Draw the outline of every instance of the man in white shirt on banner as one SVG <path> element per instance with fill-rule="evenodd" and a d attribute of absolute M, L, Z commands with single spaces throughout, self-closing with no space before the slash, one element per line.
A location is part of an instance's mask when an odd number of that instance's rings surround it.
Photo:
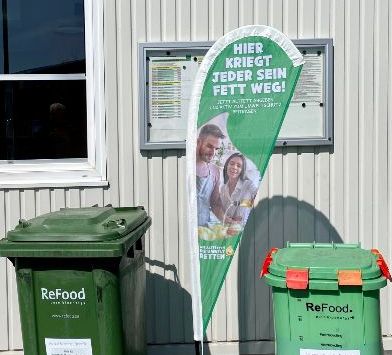
<path fill-rule="evenodd" d="M 218 167 L 214 164 L 212 162 L 217 150 L 221 147 L 222 140 L 225 136 L 217 125 L 211 124 L 206 124 L 201 129 L 197 140 L 196 155 L 196 183 L 197 189 L 198 223 L 199 226 L 206 226 L 210 220 L 210 209 L 219 220 L 223 221 L 224 213 L 219 193 L 220 177 L 220 172 Z M 225 223 L 232 223 L 231 217 L 226 219 Z"/>

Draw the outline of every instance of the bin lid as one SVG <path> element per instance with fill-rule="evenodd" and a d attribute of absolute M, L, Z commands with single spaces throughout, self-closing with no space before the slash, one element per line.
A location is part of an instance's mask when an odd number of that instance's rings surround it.
<path fill-rule="evenodd" d="M 20 220 L 15 229 L 7 233 L 7 239 L 11 242 L 103 242 L 118 239 L 130 233 L 138 227 L 148 218 L 146 213 L 142 207 L 125 207 L 121 208 L 103 207 L 89 207 L 87 208 L 63 208 L 58 211 L 46 214 L 26 221 Z"/>
<path fill-rule="evenodd" d="M 304 289 L 308 288 L 321 289 L 325 288 L 335 289 L 330 285 L 343 286 L 362 286 L 364 282 L 381 278 L 385 281 L 378 262 L 381 257 L 369 250 L 362 249 L 359 244 L 315 243 L 288 243 L 287 248 L 273 250 L 267 257 L 266 261 L 263 267 L 263 272 L 267 277 L 267 282 L 273 285 L 283 285 L 286 287 L 296 289 Z"/>

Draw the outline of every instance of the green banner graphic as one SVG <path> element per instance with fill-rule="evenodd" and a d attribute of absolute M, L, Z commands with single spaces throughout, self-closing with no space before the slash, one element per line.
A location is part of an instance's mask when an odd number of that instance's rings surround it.
<path fill-rule="evenodd" d="M 205 57 L 210 61 L 203 74 L 203 68 L 198 74 L 203 76 L 195 90 L 201 92 L 196 112 L 194 145 L 196 185 L 195 197 L 197 201 L 197 254 L 200 279 L 197 288 L 201 296 L 202 320 L 202 330 L 204 334 L 229 267 L 240 240 L 255 198 L 262 177 L 265 171 L 298 79 L 303 63 L 302 57 L 291 42 L 280 32 L 265 26 L 248 26 L 232 32 L 225 36 L 226 40 L 220 49 L 212 47 L 210 56 Z"/>

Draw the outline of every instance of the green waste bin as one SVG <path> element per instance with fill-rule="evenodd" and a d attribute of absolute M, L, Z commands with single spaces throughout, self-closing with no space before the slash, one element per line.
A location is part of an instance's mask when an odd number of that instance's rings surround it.
<path fill-rule="evenodd" d="M 21 220 L 16 228 L 7 234 L 7 238 L 0 241 L 0 255 L 8 258 L 15 264 L 24 350 L 24 355 L 146 355 L 144 308 L 145 282 L 144 236 L 152 221 L 142 207 L 110 208 L 91 207 L 78 209 L 67 208 L 26 221 Z"/>
<path fill-rule="evenodd" d="M 361 249 L 359 245 L 345 244 L 288 243 L 287 248 L 279 249 L 273 248 L 268 254 L 264 262 L 261 275 L 272 288 L 274 315 L 276 355 L 382 355 L 379 296 L 379 290 L 386 285 L 387 279 L 391 279 L 387 265 L 379 252 L 374 249 L 370 251 Z"/>

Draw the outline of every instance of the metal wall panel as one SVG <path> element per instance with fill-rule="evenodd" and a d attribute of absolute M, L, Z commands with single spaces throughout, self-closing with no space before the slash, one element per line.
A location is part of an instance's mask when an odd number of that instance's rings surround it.
<path fill-rule="evenodd" d="M 117 71 L 117 1 L 103 1 L 104 6 L 103 33 L 104 38 L 102 42 L 104 46 L 104 86 L 105 108 L 106 119 L 107 169 L 107 178 L 111 187 L 104 195 L 105 204 L 110 203 L 114 206 L 120 205 L 119 194 L 119 153 L 120 149 L 119 142 L 118 97 L 118 78 Z M 131 177 L 127 177 L 128 181 L 132 183 Z"/>
<path fill-rule="evenodd" d="M 380 245 L 384 248 L 381 250 L 388 250 L 387 257 L 390 262 L 392 258 L 392 244 L 389 237 L 392 230 L 392 210 L 391 206 L 392 196 L 392 140 L 388 138 L 387 147 L 381 148 L 387 150 L 387 188 L 382 191 L 387 197 L 388 202 L 386 206 L 381 206 L 387 210 L 387 219 L 385 223 L 387 226 L 387 231 L 386 235 L 380 235 L 380 240 L 382 237 L 382 246 L 380 241 Z M 391 289 L 388 287 L 388 293 L 382 293 L 384 316 L 383 320 L 385 323 L 383 329 L 385 334 L 392 334 L 392 310 L 391 293 Z M 390 130 L 392 126 L 392 105 L 388 104 L 392 102 L 392 70 L 389 69 L 387 78 L 388 82 L 387 99 L 387 126 L 383 128 L 390 137 Z M 388 68 L 391 68 L 392 62 L 392 27 L 390 22 L 392 17 L 392 5 L 390 1 L 388 1 L 388 8 L 382 9 L 379 11 L 384 11 L 388 13 L 388 59 Z M 386 78 L 385 72 L 384 74 Z"/>
<path fill-rule="evenodd" d="M 275 150 L 258 194 L 256 207 L 252 213 L 238 253 L 234 259 L 207 332 L 210 341 L 259 341 L 273 338 L 270 290 L 257 276 L 266 251 L 273 246 L 281 247 L 288 241 L 330 241 L 361 242 L 366 248 L 379 247 L 390 262 L 392 258 L 392 244 L 389 239 L 392 229 L 392 141 L 388 138 L 392 120 L 392 70 L 392 3 L 388 0 L 150 0 L 140 1 L 119 0 L 105 3 L 105 70 L 109 189 L 89 188 L 0 190 L 0 230 L 2 234 L 15 225 L 20 217 L 27 218 L 63 207 L 77 207 L 97 204 L 144 205 L 154 221 L 146 239 L 147 265 L 147 320 L 148 340 L 150 344 L 192 343 L 192 322 L 186 221 L 185 156 L 182 150 L 139 152 L 139 127 L 137 42 L 162 41 L 214 40 L 237 26 L 248 24 L 267 24 L 282 30 L 291 38 L 318 38 L 332 37 L 334 41 L 334 147 L 283 147 Z M 1 258 L 0 263 L 0 350 L 21 347 L 13 268 Z M 392 331 L 392 312 L 391 291 L 389 287 L 381 291 L 382 323 L 384 334 L 390 336 Z"/>
<path fill-rule="evenodd" d="M 8 333 L 8 304 L 7 289 L 8 285 L 7 282 L 7 262 L 5 258 L 0 258 L 0 351 L 9 349 Z M 5 218 L 5 195 L 4 191 L 0 190 L 0 236 L 1 238 L 5 235 L 6 231 Z"/>
<path fill-rule="evenodd" d="M 340 235 L 346 234 L 344 221 L 346 220 L 344 200 L 345 202 L 345 187 L 344 183 L 345 177 L 345 167 L 346 163 L 344 158 L 345 154 L 345 126 L 347 122 L 345 108 L 345 94 L 346 76 L 345 78 L 347 57 L 345 48 L 349 44 L 345 42 L 346 37 L 345 24 L 346 20 L 345 1 L 336 0 L 332 0 L 331 12 L 330 16 L 331 20 L 331 36 L 334 40 L 334 144 L 333 153 L 330 157 L 330 167 L 331 171 L 330 178 L 330 221 L 336 231 L 335 235 L 336 239 Z"/>
<path fill-rule="evenodd" d="M 387 23 L 390 4 L 386 1 L 287 0 L 248 0 L 172 1 L 133 3 L 131 12 L 132 40 L 132 52 L 138 41 L 171 40 L 214 40 L 224 33 L 240 25 L 255 23 L 272 25 L 284 31 L 292 38 L 334 37 L 335 50 L 335 142 L 334 147 L 276 148 L 258 196 L 259 201 L 252 216 L 238 256 L 234 261 L 218 301 L 207 335 L 213 341 L 251 340 L 268 339 L 273 336 L 270 324 L 265 321 L 271 319 L 269 290 L 256 278 L 264 253 L 272 245 L 282 246 L 288 241 L 334 241 L 361 242 L 366 247 L 379 246 L 389 258 L 391 246 L 386 237 L 390 229 L 388 205 L 392 198 L 386 193 L 390 177 L 388 169 L 388 94 L 391 78 L 381 74 L 387 72 L 389 53 L 385 49 L 391 41 Z M 149 341 L 154 343 L 189 341 L 190 337 L 178 324 L 183 324 L 172 308 L 171 290 L 162 289 L 162 276 L 169 286 L 173 280 L 172 276 L 155 265 L 161 261 L 167 270 L 177 259 L 176 267 L 179 277 L 179 284 L 185 295 L 189 293 L 189 277 L 185 271 L 186 233 L 183 212 L 186 201 L 184 182 L 184 156 L 174 158 L 164 151 L 140 155 L 138 151 L 137 91 L 133 90 L 132 111 L 119 117 L 120 122 L 133 116 L 133 150 L 134 196 L 136 205 L 146 201 L 155 226 L 151 229 L 149 247 L 151 265 L 148 304 L 155 316 L 149 318 Z M 389 335 L 391 320 L 390 316 L 382 318 L 384 332 Z M 189 311 L 184 306 L 182 320 L 189 325 L 190 319 Z M 128 90 L 125 83 L 119 87 L 119 107 L 123 107 L 121 91 Z M 382 308 L 392 308 L 384 296 L 390 293 L 388 289 L 383 293 Z M 119 58 L 129 50 L 125 42 L 118 50 Z M 136 64 L 132 59 L 132 83 L 135 88 Z M 374 104 L 367 102 L 377 98 Z"/>
<path fill-rule="evenodd" d="M 8 325 L 9 345 L 10 349 L 20 349 L 22 346 L 18 306 L 18 300 L 16 288 L 16 280 L 12 265 L 7 259 L 7 287 L 8 295 L 7 293 L 8 303 Z M 20 192 L 17 190 L 11 190 L 5 193 L 5 203 L 6 209 L 5 218 L 7 231 L 17 225 L 20 214 L 21 207 L 20 204 Z M 36 202 L 40 201 L 36 198 Z"/>
<path fill-rule="evenodd" d="M 374 108 L 373 115 L 378 118 L 374 120 L 374 167 L 372 172 L 373 176 L 374 211 L 373 228 L 373 245 L 378 245 L 380 249 L 386 252 L 388 251 L 389 261 L 392 259 L 392 255 L 390 252 L 391 244 L 388 237 L 390 231 L 389 224 L 390 197 L 386 191 L 390 177 L 390 173 L 388 165 L 388 127 L 390 127 L 388 123 L 388 107 L 388 89 L 390 90 L 391 79 L 386 74 L 389 70 L 390 61 L 384 59 L 384 54 L 388 48 L 390 39 L 388 36 L 388 8 L 390 1 L 375 1 L 375 11 L 374 20 L 375 24 L 374 49 Z M 389 287 L 381 291 L 381 296 L 382 300 L 381 304 L 382 324 L 384 331 L 390 334 L 392 313 L 391 310 L 391 288 Z"/>

